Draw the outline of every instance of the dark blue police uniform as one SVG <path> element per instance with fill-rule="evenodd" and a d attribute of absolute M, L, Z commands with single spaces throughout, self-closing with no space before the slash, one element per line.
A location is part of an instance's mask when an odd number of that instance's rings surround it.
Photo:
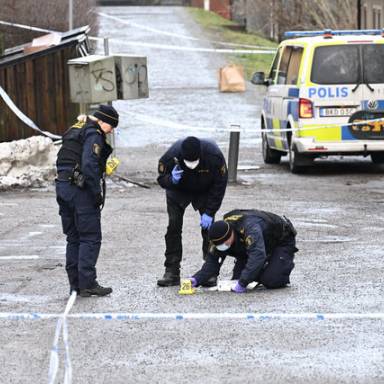
<path fill-rule="evenodd" d="M 219 251 L 214 244 L 211 244 L 206 260 L 200 271 L 193 276 L 196 280 L 197 285 L 201 285 L 213 276 L 218 276 L 222 264 L 227 255 L 235 258 L 232 280 L 238 280 L 242 288 L 255 281 L 262 284 L 267 288 L 281 288 L 290 283 L 289 277 L 294 265 L 294 255 L 297 251 L 295 239 L 296 232 L 292 224 L 288 219 L 269 212 L 254 210 L 234 210 L 224 215 L 224 220 L 229 224 L 235 235 L 235 241 L 227 251 Z"/>
<path fill-rule="evenodd" d="M 179 276 L 180 263 L 182 259 L 182 232 L 183 218 L 186 207 L 191 203 L 195 210 L 199 211 L 200 215 L 206 214 L 213 218 L 220 207 L 225 193 L 228 177 L 226 163 L 223 154 L 215 142 L 204 139 L 200 139 L 200 154 L 198 168 L 192 169 L 188 168 L 184 163 L 183 159 L 182 144 L 185 139 L 180 139 L 171 146 L 163 156 L 159 159 L 158 171 L 159 175 L 157 180 L 161 187 L 166 189 L 167 213 L 168 211 L 169 222 L 165 238 L 166 246 L 165 257 L 166 259 L 164 264 L 167 271 L 171 273 L 175 276 Z M 175 184 L 172 181 L 172 171 L 176 164 L 183 170 L 183 175 L 179 183 Z M 209 242 L 207 229 L 202 229 L 201 232 L 203 240 L 203 256 L 205 259 L 208 249 Z"/>
<path fill-rule="evenodd" d="M 102 237 L 100 220 L 101 212 L 100 206 L 103 202 L 102 179 L 108 157 L 113 150 L 106 141 L 106 136 L 97 122 L 88 119 L 85 123 L 80 122 L 71 127 L 63 136 L 63 144 L 58 154 L 57 164 L 56 194 L 64 233 L 67 237 L 66 260 L 66 269 L 71 290 L 80 290 L 94 287 L 96 283 L 96 264 L 100 249 Z"/>

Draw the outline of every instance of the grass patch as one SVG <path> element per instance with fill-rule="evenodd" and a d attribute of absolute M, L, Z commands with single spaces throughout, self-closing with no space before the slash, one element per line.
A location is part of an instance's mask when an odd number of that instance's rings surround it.
<path fill-rule="evenodd" d="M 239 30 L 236 23 L 220 16 L 213 12 L 205 11 L 199 8 L 188 8 L 189 11 L 197 23 L 198 23 L 206 30 L 208 39 L 218 41 L 223 41 L 232 43 L 270 47 L 277 48 L 277 43 L 254 34 Z M 228 60 L 230 62 L 243 65 L 247 79 L 250 79 L 252 75 L 255 71 L 261 71 L 268 72 L 270 68 L 274 55 L 272 54 L 248 54 L 227 54 Z M 227 48 L 242 49 L 247 49 L 240 47 L 229 47 Z M 220 45 L 221 49 L 225 47 Z"/>

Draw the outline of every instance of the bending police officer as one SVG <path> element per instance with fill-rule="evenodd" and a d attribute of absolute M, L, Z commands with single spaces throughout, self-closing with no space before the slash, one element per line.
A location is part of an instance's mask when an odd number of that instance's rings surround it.
<path fill-rule="evenodd" d="M 203 285 L 211 276 L 218 276 L 222 264 L 227 255 L 235 258 L 232 280 L 238 280 L 231 289 L 236 293 L 244 293 L 248 284 L 255 281 L 270 289 L 284 287 L 290 283 L 290 274 L 294 267 L 294 255 L 297 251 L 295 239 L 296 231 L 288 219 L 269 212 L 254 210 L 234 210 L 224 215 L 224 220 L 214 222 L 209 231 L 211 246 L 207 258 L 201 269 L 191 279 L 193 286 Z"/>
<path fill-rule="evenodd" d="M 169 221 L 165 238 L 166 247 L 165 254 L 165 275 L 156 283 L 160 286 L 171 286 L 180 284 L 180 265 L 182 258 L 182 232 L 183 218 L 186 207 L 190 204 L 201 214 L 200 223 L 203 242 L 202 248 L 203 252 L 203 258 L 205 259 L 209 246 L 208 230 L 213 221 L 216 213 L 220 207 L 225 193 L 227 182 L 227 169 L 225 160 L 221 151 L 213 141 L 191 137 L 176 141 L 160 159 L 158 167 L 158 182 L 162 188 L 166 189 L 166 197 L 168 217 Z M 205 282 L 209 285 L 216 285 L 216 281 Z"/>
<path fill-rule="evenodd" d="M 105 184 L 103 178 L 107 159 L 113 150 L 106 141 L 106 137 L 118 124 L 119 115 L 112 106 L 100 105 L 99 109 L 91 116 L 80 116 L 78 123 L 69 128 L 63 136 L 63 144 L 58 153 L 57 164 L 56 194 L 64 233 L 67 241 L 66 252 L 66 269 L 70 286 L 70 291 L 75 290 L 79 292 L 80 296 L 86 297 L 94 295 L 102 296 L 112 293 L 112 288 L 100 286 L 96 279 L 96 264 L 100 249 L 102 236 L 100 219 L 101 213 L 101 207 L 104 203 L 105 195 Z"/>

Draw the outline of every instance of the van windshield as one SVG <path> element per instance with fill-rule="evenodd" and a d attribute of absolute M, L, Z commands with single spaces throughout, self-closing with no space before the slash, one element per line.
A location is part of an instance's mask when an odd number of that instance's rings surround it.
<path fill-rule="evenodd" d="M 317 47 L 315 50 L 312 68 L 311 79 L 312 83 L 325 84 L 355 84 L 363 82 L 371 84 L 378 83 L 384 83 L 384 45 L 380 44 L 363 44 L 359 45 L 341 45 Z M 360 61 L 360 57 L 362 57 L 363 68 L 361 68 Z"/>

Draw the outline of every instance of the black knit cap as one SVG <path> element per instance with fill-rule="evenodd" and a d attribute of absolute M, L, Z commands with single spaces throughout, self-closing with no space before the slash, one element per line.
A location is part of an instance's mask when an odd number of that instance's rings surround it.
<path fill-rule="evenodd" d="M 100 120 L 106 123 L 111 125 L 113 127 L 117 127 L 119 120 L 119 115 L 117 111 L 111 106 L 107 105 L 100 105 L 97 111 L 95 111 L 93 115 Z"/>
<path fill-rule="evenodd" d="M 201 152 L 200 144 L 200 140 L 196 137 L 190 136 L 183 140 L 182 144 L 181 145 L 181 154 L 182 158 L 188 161 L 195 161 L 200 158 Z"/>
<path fill-rule="evenodd" d="M 213 223 L 210 227 L 208 235 L 210 240 L 213 244 L 218 245 L 222 244 L 229 239 L 232 233 L 232 230 L 230 225 L 226 221 L 220 220 L 222 221 L 217 221 Z"/>

